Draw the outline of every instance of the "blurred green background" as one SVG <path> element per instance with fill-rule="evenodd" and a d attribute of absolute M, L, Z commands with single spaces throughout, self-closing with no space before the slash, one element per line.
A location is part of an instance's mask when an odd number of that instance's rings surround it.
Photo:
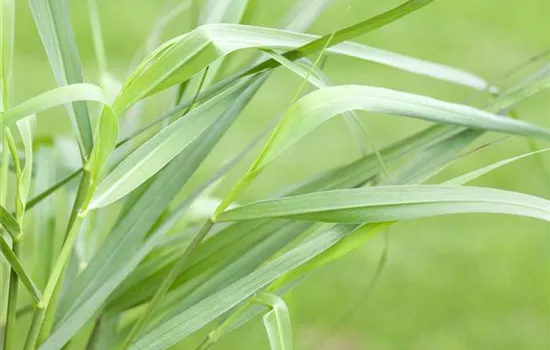
<path fill-rule="evenodd" d="M 365 296 L 363 292 L 375 269 L 383 242 L 380 236 L 348 256 L 316 273 L 286 297 L 295 329 L 297 349 L 347 350 L 366 349 L 380 350 L 465 349 L 534 350 L 550 349 L 550 226 L 533 220 L 487 215 L 462 215 L 400 223 L 391 230 L 389 262 L 373 292 Z M 511 67 L 548 48 L 550 8 L 549 0 L 440 0 L 417 13 L 359 39 L 369 45 L 469 70 L 490 80 L 497 78 Z M 241 201 L 258 198 L 324 169 L 348 162 L 358 156 L 343 120 L 335 119 L 313 133 L 267 171 Z M 164 9 L 162 1 L 138 0 L 98 0 L 110 70 L 122 79 L 136 51 L 143 43 L 157 16 Z M 300 81 L 291 74 L 279 69 L 198 173 L 197 181 L 234 152 L 241 148 L 274 117 L 285 110 Z M 468 89 L 352 59 L 330 56 L 325 70 L 335 83 L 357 83 L 389 87 L 458 102 L 473 94 Z M 16 1 L 18 9 L 15 66 L 15 100 L 20 101 L 53 87 L 55 83 L 25 1 Z M 548 173 L 544 174 L 532 157 L 497 171 L 479 180 L 475 184 L 514 190 L 549 198 Z M 382 12 L 402 2 L 391 0 L 336 0 L 312 27 L 311 32 L 323 34 Z M 443 179 L 528 150 L 525 139 L 513 138 L 497 144 L 455 163 L 437 178 Z M 426 126 L 424 122 L 362 113 L 361 117 L 380 147 Z M 97 82 L 96 70 L 85 1 L 70 1 L 73 21 L 87 80 Z M 268 349 L 267 337 L 260 321 L 256 320 L 223 339 L 214 349 Z M 275 27 L 294 1 L 258 0 L 251 24 Z M 518 109 L 522 118 L 550 128 L 550 94 L 546 93 L 524 102 Z M 70 132 L 70 126 L 61 108 L 40 119 L 39 134 Z M 184 14 L 170 26 L 166 38 L 189 30 L 189 14 Z M 219 187 L 222 192 L 244 169 L 244 163 Z M 179 347 L 188 349 L 197 339 L 192 339 Z M 497 138 L 495 134 L 484 137 L 481 143 Z M 147 115 L 154 119 L 156 111 L 152 108 Z M 546 156 L 545 165 L 550 170 L 550 157 Z M 352 9 L 343 16 L 348 5 Z"/>

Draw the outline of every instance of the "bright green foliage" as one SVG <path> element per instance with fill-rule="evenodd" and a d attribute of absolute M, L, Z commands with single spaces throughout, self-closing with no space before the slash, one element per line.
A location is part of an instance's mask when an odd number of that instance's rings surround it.
<path fill-rule="evenodd" d="M 471 213 L 507 214 L 550 222 L 550 201 L 540 196 L 492 188 L 462 185 L 523 157 L 548 154 L 531 142 L 531 152 L 494 163 L 451 180 L 435 177 L 455 160 L 470 155 L 464 151 L 488 131 L 540 141 L 550 141 L 549 127 L 507 116 L 519 103 L 550 88 L 550 71 L 544 67 L 504 92 L 481 77 L 459 69 L 353 42 L 360 36 L 386 26 L 429 4 L 434 0 L 410 0 L 390 10 L 322 36 L 304 33 L 334 0 L 304 0 L 296 2 L 277 29 L 248 24 L 261 3 L 256 0 L 179 2 L 158 20 L 137 57 L 140 64 L 127 64 L 127 79 L 111 71 L 101 29 L 101 2 L 89 0 L 88 6 L 100 84 L 89 83 L 84 79 L 67 0 L 29 0 L 30 8 L 58 86 L 12 106 L 11 66 L 13 1 L 2 1 L 1 107 L 2 145 L 0 195 L 2 271 L 11 271 L 9 278 L 0 278 L 0 305 L 8 307 L 0 313 L 2 349 L 57 350 L 65 348 L 108 349 L 168 349 L 202 329 L 217 324 L 198 348 L 205 349 L 261 313 L 271 350 L 295 349 L 292 322 L 283 296 L 313 272 L 357 249 L 373 237 L 401 221 L 444 215 Z M 362 156 L 342 161 L 342 165 L 311 176 L 270 197 L 244 204 L 243 195 L 265 170 L 272 167 L 310 134 L 341 114 L 346 120 Z M 440 100 L 421 94 L 368 85 L 332 83 L 322 61 L 334 54 L 453 84 L 493 96 L 482 107 Z M 294 98 L 280 116 L 238 153 L 224 152 L 229 160 L 221 164 L 204 180 L 199 170 L 221 148 L 219 144 L 280 65 L 302 80 Z M 433 124 L 378 150 L 362 123 L 358 111 L 395 117 L 395 129 L 412 118 Z M 47 119 L 42 112 L 63 105 L 74 122 L 76 143 L 62 135 L 36 136 L 33 123 Z M 188 31 L 158 45 L 165 29 L 185 15 Z M 20 316 L 16 309 L 21 292 L 29 293 L 33 318 Z M 255 155 L 247 170 L 236 181 L 229 170 L 245 161 L 250 153 Z M 219 181 L 230 181 L 230 190 L 219 199 Z M 30 241 L 34 254 L 21 254 L 21 249 Z M 308 82 L 317 90 L 304 92 Z M 153 112 L 153 121 L 143 111 Z M 79 178 L 77 187 L 70 181 Z"/>

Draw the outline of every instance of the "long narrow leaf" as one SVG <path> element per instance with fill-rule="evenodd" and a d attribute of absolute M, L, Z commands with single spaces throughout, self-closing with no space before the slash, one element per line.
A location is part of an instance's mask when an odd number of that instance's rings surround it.
<path fill-rule="evenodd" d="M 20 234 L 21 230 L 17 221 L 4 207 L 0 206 L 0 223 L 12 237 L 15 237 Z"/>
<path fill-rule="evenodd" d="M 143 245 L 143 240 L 146 234 L 204 159 L 231 125 L 263 80 L 261 76 L 243 90 L 237 103 L 233 100 L 230 108 L 194 142 L 192 146 L 181 153 L 164 168 L 124 214 L 87 267 L 69 286 L 67 295 L 61 303 L 55 328 L 50 337 L 40 346 L 40 350 L 61 348 L 90 318 L 106 301 L 109 296 L 137 266 L 142 259 L 159 243 L 153 240 L 150 244 Z"/>
<path fill-rule="evenodd" d="M 67 0 L 28 0 L 37 27 L 56 79 L 58 86 L 63 86 L 69 84 L 84 83 L 78 50 L 70 21 L 69 9 Z M 93 137 L 91 124 L 88 109 L 86 104 L 82 102 L 74 102 L 71 107 L 67 107 L 69 113 L 75 122 L 76 127 L 78 134 L 78 139 L 85 159 L 90 154 L 93 146 Z"/>
<path fill-rule="evenodd" d="M 76 101 L 95 101 L 103 104 L 108 105 L 107 100 L 104 95 L 102 89 L 95 85 L 85 83 L 83 84 L 76 84 L 60 87 L 43 93 L 7 110 L 0 114 L 0 122 L 4 127 L 8 127 L 19 120 L 28 116 L 39 113 L 50 108 Z"/>
<path fill-rule="evenodd" d="M 219 117 L 228 103 L 235 100 L 249 80 L 243 80 L 242 82 L 224 92 L 215 100 L 202 105 L 183 118 L 179 119 L 164 129 L 133 152 L 116 167 L 100 184 L 90 205 L 90 209 L 105 206 L 123 197 L 143 183 L 159 171 L 170 161 L 191 144 L 206 129 Z"/>
<path fill-rule="evenodd" d="M 273 29 L 230 24 L 212 24 L 201 27 L 190 33 L 173 39 L 162 46 L 148 58 L 134 74 L 132 78 L 125 86 L 115 105 L 119 110 L 124 110 L 140 99 L 179 83 L 185 81 L 218 59 L 235 51 L 245 49 L 294 49 L 303 45 L 318 37 L 303 34 Z M 404 56 L 354 43 L 343 43 L 338 45 L 327 48 L 327 52 L 363 59 L 391 66 L 399 69 L 456 83 L 482 90 L 487 89 L 487 83 L 482 79 L 472 74 L 456 69 Z"/>
<path fill-rule="evenodd" d="M 332 117 L 340 113 L 360 109 L 375 112 L 397 115 L 462 126 L 478 129 L 497 131 L 546 139 L 550 139 L 550 131 L 514 119 L 503 117 L 470 107 L 442 101 L 427 97 L 383 88 L 353 85 L 329 87 L 315 91 L 302 98 L 289 109 L 285 122 L 274 137 L 272 144 L 258 164 L 258 169 L 266 165 L 300 139 Z"/>
<path fill-rule="evenodd" d="M 497 213 L 537 218 L 543 220 L 550 221 L 550 201 L 536 197 L 518 193 L 486 188 L 454 186 L 421 185 L 415 186 L 381 186 L 367 188 L 321 192 L 258 202 L 233 209 L 219 215 L 217 219 L 221 221 L 249 220 L 264 218 L 285 218 L 326 222 L 353 223 L 379 222 L 412 219 L 439 215 L 463 213 Z"/>
<path fill-rule="evenodd" d="M 0 234 L 0 249 L 4 257 L 11 267 L 15 272 L 25 287 L 29 292 L 35 303 L 39 303 L 42 297 L 40 292 L 34 283 L 21 265 L 19 260 L 3 237 Z"/>
<path fill-rule="evenodd" d="M 163 323 L 145 335 L 130 347 L 131 350 L 158 349 L 165 349 L 175 344 L 181 339 L 201 328 L 251 296 L 257 291 L 268 285 L 275 279 L 316 256 L 350 233 L 353 227 L 349 226 L 343 226 L 328 231 L 305 244 L 287 253 L 220 291 L 196 304 L 184 312 Z"/>

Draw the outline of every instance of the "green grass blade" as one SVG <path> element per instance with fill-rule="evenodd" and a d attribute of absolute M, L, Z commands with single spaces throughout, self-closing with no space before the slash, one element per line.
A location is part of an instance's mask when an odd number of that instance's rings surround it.
<path fill-rule="evenodd" d="M 133 76 L 125 85 L 115 104 L 117 110 L 122 111 L 143 98 L 187 80 L 218 59 L 238 50 L 249 49 L 292 49 L 307 43 L 316 38 L 315 36 L 267 28 L 230 24 L 213 24 L 200 27 L 192 32 L 173 39 L 152 53 L 136 71 Z M 345 43 L 335 46 L 331 43 L 326 52 L 339 54 L 388 65 L 395 68 L 452 82 L 483 90 L 487 88 L 487 83 L 482 79 L 472 74 L 449 67 L 416 59 L 355 43 Z M 229 85 L 237 79 L 232 78 L 219 83 L 224 87 Z M 271 69 L 281 64 L 275 60 L 268 60 L 275 63 Z M 288 55 L 283 55 L 288 59 Z"/>
<path fill-rule="evenodd" d="M 365 20 L 356 24 L 337 31 L 333 34 L 328 34 L 299 47 L 289 52 L 285 53 L 285 57 L 291 60 L 295 60 L 323 50 L 330 38 L 331 45 L 335 45 L 355 38 L 385 26 L 401 18 L 430 4 L 433 0 L 409 0 L 401 5 L 374 17 Z M 274 60 L 268 60 L 242 73 L 237 73 L 235 77 L 252 74 L 267 69 L 276 67 L 280 64 Z"/>
<path fill-rule="evenodd" d="M 119 164 L 100 184 L 90 205 L 90 209 L 106 206 L 123 197 L 161 170 L 164 166 L 186 148 L 214 122 L 228 105 L 238 97 L 248 80 L 243 81 L 224 92 L 217 98 L 202 105 L 184 117 L 179 119 L 167 127 L 143 144 Z"/>
<path fill-rule="evenodd" d="M 0 206 L 0 223 L 12 237 L 16 237 L 20 234 L 21 230 L 17 221 L 4 207 Z"/>
<path fill-rule="evenodd" d="M 314 193 L 258 202 L 226 211 L 218 216 L 219 221 L 249 220 L 267 218 L 284 218 L 313 221 L 347 223 L 356 223 L 379 222 L 412 219 L 440 215 L 463 213 L 497 213 L 530 217 L 550 221 L 550 202 L 541 198 L 518 193 L 486 188 L 455 186 L 421 185 L 413 186 L 409 185 L 401 186 L 380 186 L 349 190 L 340 190 Z"/>
<path fill-rule="evenodd" d="M 386 179 L 383 180 L 381 184 L 386 185 L 413 184 L 419 184 L 423 183 L 437 174 L 457 159 L 457 155 L 466 147 L 483 135 L 483 131 L 471 129 L 467 129 L 459 133 L 437 143 L 420 151 L 395 171 Z"/>
<path fill-rule="evenodd" d="M 33 274 L 38 286 L 44 287 L 51 270 L 53 262 L 55 258 L 55 240 L 51 237 L 55 237 L 56 215 L 55 208 L 56 196 L 52 196 L 43 201 L 32 213 L 33 231 L 32 243 L 34 248 L 33 253 L 36 263 L 33 269 Z M 51 161 L 54 157 L 53 149 L 49 147 L 42 147 L 36 153 L 36 175 L 34 183 L 34 193 L 40 193 L 47 189 L 50 184 L 54 182 L 57 169 L 53 167 Z M 33 200 L 27 202 L 26 210 L 29 211 Z"/>
<path fill-rule="evenodd" d="M 265 328 L 266 328 L 271 347 L 271 350 L 293 350 L 293 344 L 292 329 L 289 311 L 287 306 L 281 298 L 274 294 L 262 292 L 254 298 L 254 301 L 268 306 L 271 310 L 264 315 L 263 319 Z"/>
<path fill-rule="evenodd" d="M 308 61 L 304 64 L 298 64 L 301 62 L 294 62 L 287 59 L 283 56 L 271 51 L 266 51 L 268 55 L 299 76 L 309 81 L 314 86 L 320 89 L 321 88 L 332 85 L 329 79 L 319 69 L 315 69 L 312 63 Z M 355 112 L 351 111 L 342 114 L 348 125 L 359 150 L 365 155 L 369 153 L 366 146 L 369 145 L 374 150 L 378 157 L 381 167 L 386 175 L 388 172 L 384 163 L 383 158 L 380 154 L 377 146 L 375 145 L 366 129 L 364 128 Z M 316 74 L 313 75 L 308 73 L 312 71 Z"/>
<path fill-rule="evenodd" d="M 545 67 L 528 79 L 520 83 L 519 85 L 497 97 L 490 105 L 497 110 L 507 110 L 519 100 L 523 100 L 540 92 L 550 88 L 550 68 Z"/>
<path fill-rule="evenodd" d="M 95 101 L 107 105 L 107 100 L 104 95 L 102 90 L 98 86 L 91 84 L 83 83 L 64 86 L 45 92 L 7 110 L 0 114 L 0 122 L 4 127 L 8 127 L 19 120 L 29 116 L 57 106 L 77 101 Z"/>
<path fill-rule="evenodd" d="M 493 171 L 497 169 L 522 159 L 539 154 L 550 151 L 550 148 L 547 148 L 527 153 L 517 156 L 508 158 L 494 163 L 471 172 L 454 178 L 443 183 L 446 185 L 462 185 L 467 183 Z"/>
<path fill-rule="evenodd" d="M 71 25 L 68 4 L 67 0 L 28 0 L 33 16 L 57 82 L 58 86 L 63 86 L 69 84 L 84 83 L 78 50 Z M 70 116 L 74 119 L 77 131 L 79 143 L 85 159 L 90 155 L 93 145 L 93 137 L 91 124 L 88 109 L 86 104 L 82 102 L 74 102 L 68 110 Z"/>
<path fill-rule="evenodd" d="M 0 111 L 2 111 L 9 107 L 11 102 L 10 90 L 12 71 L 14 47 L 15 25 L 15 1 L 11 0 L 4 0 L 0 5 L 0 40 L 1 38 L 0 47 Z"/>
<path fill-rule="evenodd" d="M 270 148 L 259 162 L 256 171 L 264 167 L 279 155 L 325 121 L 338 114 L 352 110 L 362 109 L 368 111 L 409 117 L 485 130 L 490 130 L 546 139 L 550 139 L 550 131 L 529 124 L 524 122 L 496 115 L 467 106 L 442 101 L 423 96 L 406 93 L 382 88 L 354 85 L 329 87 L 310 93 L 298 101 L 289 109 L 288 117 L 274 138 Z"/>
<path fill-rule="evenodd" d="M 110 107 L 106 106 L 101 114 L 93 148 L 88 164 L 86 166 L 90 172 L 91 186 L 89 192 L 89 196 L 94 194 L 100 175 L 104 168 L 110 155 L 115 148 L 118 136 L 118 118 Z M 87 202 L 84 208 L 88 206 Z"/>
<path fill-rule="evenodd" d="M 31 184 L 33 160 L 32 132 L 35 121 L 35 116 L 32 115 L 17 122 L 17 126 L 24 146 L 25 162 L 17 182 L 18 183 L 17 200 L 21 208 L 25 208 L 29 192 L 31 188 Z"/>
<path fill-rule="evenodd" d="M 201 15 L 198 23 L 201 25 L 217 23 L 240 23 L 246 12 L 250 10 L 256 0 L 207 0 L 203 5 L 201 11 Z M 178 93 L 176 104 L 182 99 L 192 99 L 197 90 L 198 93 L 203 85 L 207 87 L 215 80 L 222 69 L 224 64 L 224 58 L 221 58 L 208 66 L 208 71 L 205 71 L 203 78 L 198 75 L 194 77 L 189 81 L 185 82 L 186 85 L 182 95 Z"/>
<path fill-rule="evenodd" d="M 238 104 L 233 101 L 232 107 L 226 112 L 194 142 L 192 146 L 181 153 L 161 171 L 129 210 L 125 212 L 87 267 L 69 286 L 67 295 L 61 303 L 55 328 L 51 335 L 41 346 L 40 350 L 58 349 L 74 335 L 106 301 L 111 294 L 137 266 L 149 251 L 143 251 L 143 240 L 150 229 L 188 180 L 236 118 L 248 100 L 264 80 L 259 77 L 241 93 Z M 115 265 L 118 269 L 114 270 Z"/>
<path fill-rule="evenodd" d="M 31 209 L 46 199 L 58 190 L 64 186 L 69 183 L 79 175 L 83 171 L 80 169 L 74 172 L 73 172 L 50 187 L 44 190 L 28 201 L 26 210 L 30 210 Z"/>
<path fill-rule="evenodd" d="M 15 272 L 33 299 L 35 303 L 39 303 L 42 296 L 39 290 L 24 269 L 20 263 L 19 260 L 3 237 L 0 234 L 0 249 L 4 257 Z"/>
<path fill-rule="evenodd" d="M 175 344 L 180 340 L 199 329 L 239 304 L 283 274 L 306 262 L 330 247 L 347 235 L 353 227 L 343 226 L 327 232 L 317 237 L 256 270 L 242 279 L 194 305 L 184 312 L 162 323 L 147 333 L 129 348 L 133 350 L 150 349 L 165 349 Z"/>
<path fill-rule="evenodd" d="M 107 61 L 102 33 L 98 7 L 97 0 L 88 0 L 88 8 L 91 28 L 92 32 L 92 36 L 94 48 L 100 79 L 105 79 L 108 74 Z"/>

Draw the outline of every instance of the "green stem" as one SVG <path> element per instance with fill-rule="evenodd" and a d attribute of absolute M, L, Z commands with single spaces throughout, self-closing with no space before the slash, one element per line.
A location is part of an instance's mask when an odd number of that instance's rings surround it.
<path fill-rule="evenodd" d="M 82 206 L 83 202 L 87 199 L 90 183 L 90 171 L 85 167 L 80 183 L 67 228 L 66 234 L 62 248 L 56 260 L 55 264 L 44 291 L 42 301 L 35 310 L 30 330 L 27 337 L 24 350 L 34 350 L 36 346 L 39 336 L 45 337 L 49 334 L 55 310 L 55 306 L 66 267 L 68 262 L 82 222 L 84 220 L 86 211 Z M 40 330 L 46 325 L 43 332 Z M 45 319 L 50 320 L 45 324 Z"/>
<path fill-rule="evenodd" d="M 19 259 L 20 243 L 23 232 L 23 225 L 24 205 L 20 202 L 19 187 L 19 179 L 21 175 L 21 168 L 16 146 L 13 136 L 8 128 L 4 128 L 4 134 L 14 165 L 16 172 L 17 183 L 16 188 L 16 217 L 20 230 L 19 234 L 17 236 L 13 237 L 12 250 L 16 259 Z M 12 344 L 15 337 L 15 333 L 17 314 L 17 307 L 18 287 L 19 281 L 18 276 L 15 270 L 11 269 L 9 274 L 8 293 L 8 302 L 4 342 L 4 349 L 9 349 L 10 344 Z"/>
<path fill-rule="evenodd" d="M 8 292 L 8 303 L 6 325 L 6 332 L 4 340 L 4 349 L 10 349 L 10 345 L 12 345 L 17 336 L 15 333 L 16 321 L 17 294 L 18 286 L 19 282 L 18 277 L 14 269 L 11 269 L 10 274 L 10 278 Z M 14 240 L 12 248 L 15 256 L 19 256 L 20 242 Z"/>
<path fill-rule="evenodd" d="M 41 321 L 39 320 L 43 320 L 45 313 L 45 308 L 38 306 L 34 309 L 30 330 L 29 328 L 29 334 L 38 334 L 40 330 Z M 34 350 L 34 345 L 31 344 L 30 341 L 31 338 L 27 337 L 24 347 L 25 350 Z"/>
<path fill-rule="evenodd" d="M 74 179 L 81 173 L 83 169 L 81 168 L 70 174 L 51 187 L 45 190 L 27 202 L 26 209 L 28 211 L 57 190 Z"/>
<path fill-rule="evenodd" d="M 8 149 L 8 145 L 7 138 L 2 134 L 2 162 L 0 172 L 0 205 L 6 208 L 7 196 L 7 189 L 9 169 L 9 154 L 6 150 Z"/>
<path fill-rule="evenodd" d="M 224 320 L 220 322 L 218 326 L 211 331 L 199 345 L 195 350 L 207 350 L 216 342 L 227 332 L 229 327 L 241 317 L 248 309 L 254 303 L 250 300 L 248 300 L 234 312 L 227 316 Z"/>
<path fill-rule="evenodd" d="M 209 232 L 214 225 L 214 221 L 209 218 L 203 225 L 184 252 L 169 272 L 147 306 L 146 310 L 140 316 L 132 328 L 129 334 L 123 343 L 122 349 L 129 347 L 135 338 L 143 328 L 148 320 L 151 313 L 160 301 L 166 294 L 178 276 L 183 272 L 187 265 L 189 258 Z"/>
<path fill-rule="evenodd" d="M 24 350 L 34 350 L 39 337 L 41 328 L 43 327 L 46 313 L 52 314 L 55 306 L 51 302 L 57 293 L 58 284 L 61 280 L 71 253 L 80 225 L 84 218 L 79 214 L 67 236 L 64 244 L 55 264 L 54 268 L 46 286 L 43 296 L 42 301 L 35 310 L 30 330 L 28 334 Z"/>

